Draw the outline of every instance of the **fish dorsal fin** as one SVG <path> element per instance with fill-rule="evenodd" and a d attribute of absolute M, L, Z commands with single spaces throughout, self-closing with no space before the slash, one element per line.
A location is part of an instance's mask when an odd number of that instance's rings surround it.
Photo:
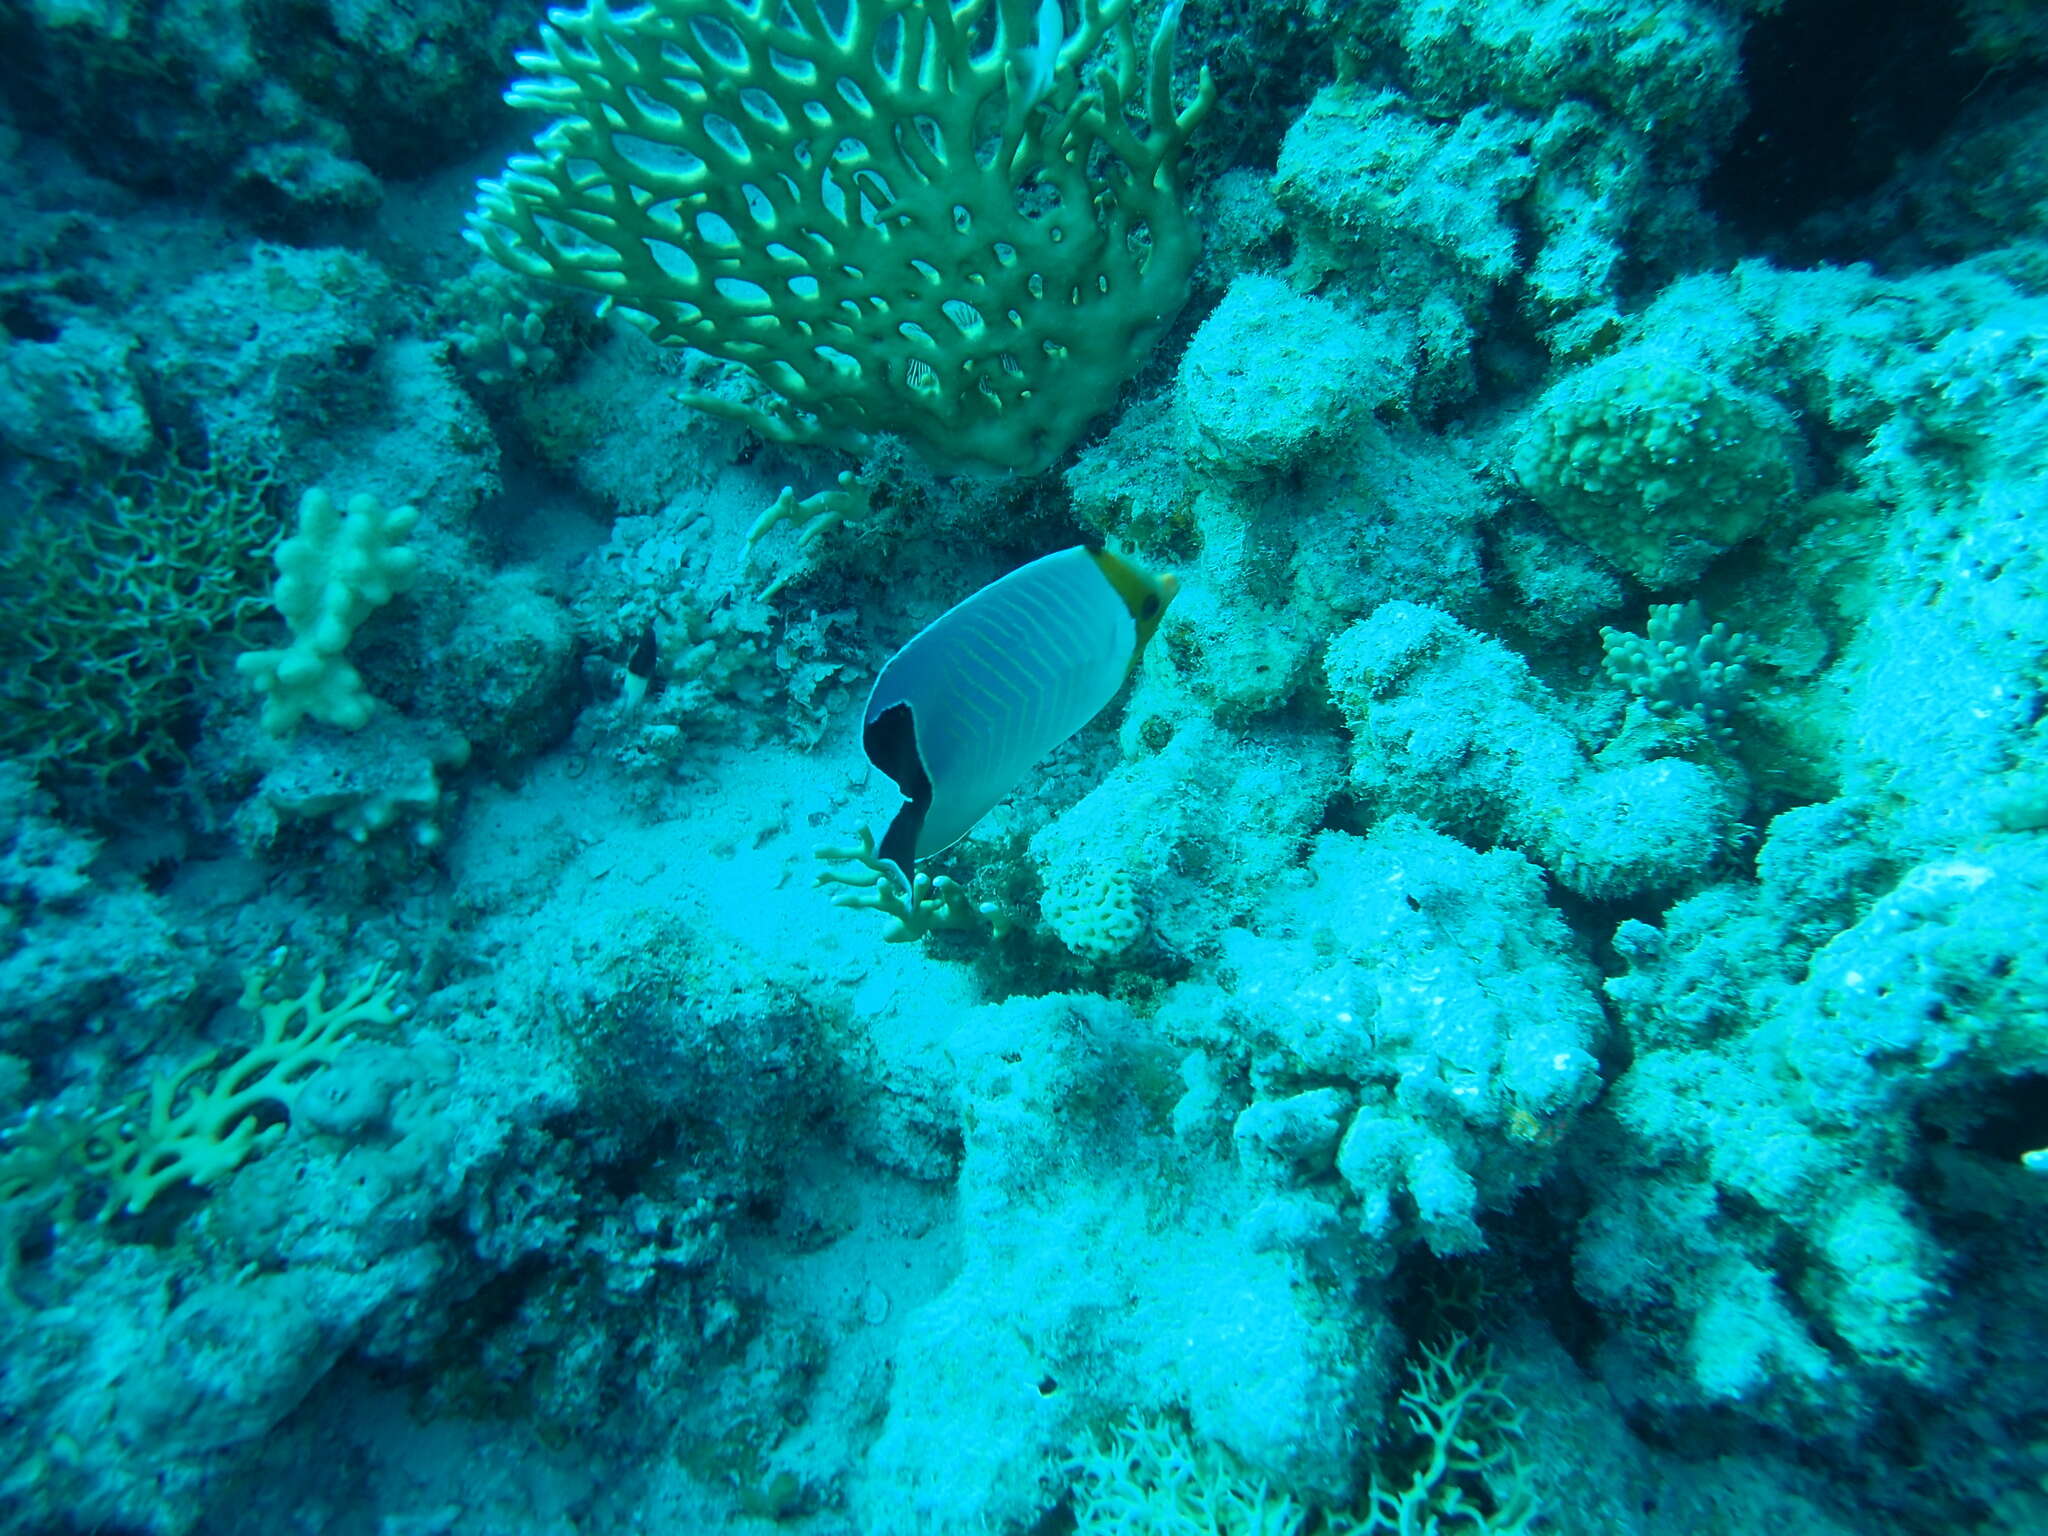
<path fill-rule="evenodd" d="M 1016 62 L 1022 99 L 1026 110 L 1042 102 L 1052 91 L 1061 51 L 1066 40 L 1064 18 L 1060 0 L 1042 0 L 1036 19 L 1036 32 L 1033 41 L 1016 49 Z"/>

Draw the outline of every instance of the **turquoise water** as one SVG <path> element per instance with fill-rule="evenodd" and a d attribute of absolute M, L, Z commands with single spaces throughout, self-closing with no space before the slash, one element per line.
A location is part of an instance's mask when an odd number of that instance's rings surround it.
<path fill-rule="evenodd" d="M 0 31 L 0 1530 L 28 1533 L 1264 1533 L 2037 1533 L 2048 1522 L 2048 9 L 2016 0 L 1852 6 L 1828 0 L 1186 0 L 660 0 L 639 9 L 22 0 Z M 995 806 L 907 873 L 878 851 L 905 800 Z M 1081 545 L 1024 599 L 1005 574 Z"/>

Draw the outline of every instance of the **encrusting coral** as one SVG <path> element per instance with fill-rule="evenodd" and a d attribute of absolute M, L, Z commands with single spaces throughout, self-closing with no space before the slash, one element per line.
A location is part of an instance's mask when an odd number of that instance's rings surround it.
<path fill-rule="evenodd" d="M 1689 580 L 1722 551 L 1748 538 L 1789 507 L 1802 479 L 1802 457 L 1795 422 L 1784 406 L 1655 348 L 1639 345 L 1566 375 L 1536 403 L 1516 447 L 1512 468 L 1525 489 L 1569 533 L 1653 588 Z"/>

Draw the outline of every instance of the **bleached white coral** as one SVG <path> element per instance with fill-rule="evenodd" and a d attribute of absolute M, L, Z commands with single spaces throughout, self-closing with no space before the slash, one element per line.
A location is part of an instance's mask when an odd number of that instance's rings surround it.
<path fill-rule="evenodd" d="M 1136 890 L 1128 873 L 1113 868 L 1068 874 L 1057 886 L 1049 883 L 1040 904 L 1047 925 L 1070 951 L 1087 959 L 1110 960 L 1128 950 L 1145 931 Z"/>

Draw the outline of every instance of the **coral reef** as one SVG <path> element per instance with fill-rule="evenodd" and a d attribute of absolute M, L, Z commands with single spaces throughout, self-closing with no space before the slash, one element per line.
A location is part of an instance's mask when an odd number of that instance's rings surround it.
<path fill-rule="evenodd" d="M 1024 1536 L 1045 1532 L 1998 1533 L 2047 1529 L 2048 1182 L 2048 126 L 2038 5 L 1843 7 L 1761 0 L 587 0 L 547 17 L 480 1 L 27 0 L 0 13 L 0 600 L 0 1530 L 230 1536 L 282 1531 Z M 963 599 L 1034 559 L 1089 543 L 1179 584 L 1163 616 L 1132 595 L 1008 630 L 902 743 L 864 720 L 878 670 Z M 954 844 L 898 872 L 870 838 L 916 798 L 929 724 L 999 765 L 1008 792 Z M 1008 738 L 1019 671 L 1118 695 L 1036 764 Z"/>

